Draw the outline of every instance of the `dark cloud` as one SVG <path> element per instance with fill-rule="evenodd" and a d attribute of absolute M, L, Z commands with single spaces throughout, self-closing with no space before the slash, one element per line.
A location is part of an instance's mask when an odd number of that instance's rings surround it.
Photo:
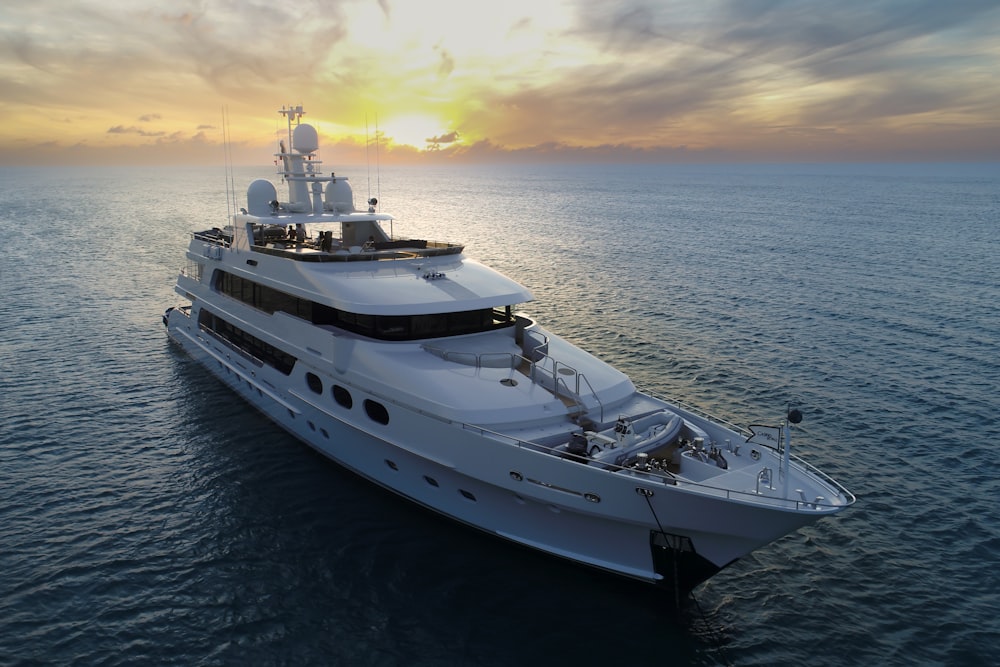
<path fill-rule="evenodd" d="M 453 144 L 460 139 L 460 134 L 456 130 L 445 134 L 425 139 L 425 142 L 433 149 L 437 150 L 443 145 Z"/>
<path fill-rule="evenodd" d="M 160 137 L 165 136 L 166 133 L 161 131 L 148 131 L 135 126 L 128 126 L 118 125 L 109 128 L 106 132 L 109 134 L 135 134 L 144 137 Z"/>
<path fill-rule="evenodd" d="M 452 55 L 446 50 L 442 48 L 437 48 L 440 55 L 440 62 L 438 68 L 438 75 L 444 78 L 448 77 L 455 69 L 455 61 Z"/>

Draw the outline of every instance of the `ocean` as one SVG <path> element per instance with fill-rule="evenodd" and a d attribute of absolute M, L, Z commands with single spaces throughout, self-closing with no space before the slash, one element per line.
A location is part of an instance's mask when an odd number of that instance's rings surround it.
<path fill-rule="evenodd" d="M 241 194 L 252 178 L 272 178 L 273 169 L 91 168 L 0 168 L 0 397 L 0 665 L 837 665 L 993 665 L 1000 654 L 1000 478 L 995 469 L 1000 438 L 1000 164 L 836 165 L 610 165 L 389 168 L 351 171 L 357 202 L 376 195 L 398 235 L 466 242 L 468 254 L 522 281 L 537 298 L 521 307 L 542 324 L 626 371 L 644 389 L 684 400 L 737 424 L 774 422 L 793 404 L 805 415 L 793 447 L 859 496 L 856 506 L 764 547 L 706 582 L 679 616 L 656 591 L 547 557 L 451 523 L 343 471 L 277 428 L 196 366 L 168 340 L 159 316 L 181 300 L 172 291 L 190 232 L 226 223 L 228 182 Z"/>

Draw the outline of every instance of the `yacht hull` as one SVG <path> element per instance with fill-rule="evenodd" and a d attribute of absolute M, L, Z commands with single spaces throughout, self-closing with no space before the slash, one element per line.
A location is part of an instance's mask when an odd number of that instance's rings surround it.
<path fill-rule="evenodd" d="M 649 475 L 613 473 L 593 467 L 581 479 L 579 466 L 567 466 L 565 460 L 497 438 L 479 429 L 413 411 L 354 386 L 354 407 L 346 412 L 291 385 L 288 378 L 265 365 L 257 366 L 196 326 L 188 314 L 174 308 L 164 316 L 171 339 L 203 367 L 280 427 L 331 461 L 388 490 L 451 519 L 518 544 L 611 573 L 655 585 L 679 600 L 685 598 L 694 588 L 747 553 L 819 517 L 740 504 L 722 497 L 711 498 Z M 393 420 L 380 432 L 370 423 L 356 423 L 358 404 L 366 400 L 379 400 L 387 404 Z M 346 381 L 311 367 L 326 386 Z"/>

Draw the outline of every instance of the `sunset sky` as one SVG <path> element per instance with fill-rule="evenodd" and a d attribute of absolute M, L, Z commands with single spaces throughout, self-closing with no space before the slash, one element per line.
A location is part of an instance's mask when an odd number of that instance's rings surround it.
<path fill-rule="evenodd" d="M 996 0 L 612 0 L 325 0 L 265 2 L 261 0 L 17 0 L 0 6 L 0 164 L 217 164 L 222 158 L 225 114 L 235 163 L 257 163 L 274 152 L 282 105 L 302 104 L 324 140 L 324 159 L 359 164 L 378 128 L 380 159 L 386 162 L 551 161 L 1000 161 L 1000 3 Z"/>

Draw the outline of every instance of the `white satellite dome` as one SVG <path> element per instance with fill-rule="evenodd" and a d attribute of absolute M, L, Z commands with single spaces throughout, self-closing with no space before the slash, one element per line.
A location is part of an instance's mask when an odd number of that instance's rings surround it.
<path fill-rule="evenodd" d="M 306 124 L 300 124 L 294 128 L 292 139 L 293 149 L 301 154 L 305 154 L 315 152 L 318 148 L 318 134 L 316 130 L 312 125 Z"/>
<path fill-rule="evenodd" d="M 340 213 L 350 213 L 356 211 L 354 204 L 353 191 L 346 178 L 337 178 L 327 184 L 325 192 L 325 209 Z"/>
<path fill-rule="evenodd" d="M 272 203 L 277 200 L 277 192 L 273 183 L 265 179 L 257 179 L 250 184 L 247 191 L 247 196 L 248 210 L 249 214 L 256 216 L 269 216 L 273 212 Z"/>

